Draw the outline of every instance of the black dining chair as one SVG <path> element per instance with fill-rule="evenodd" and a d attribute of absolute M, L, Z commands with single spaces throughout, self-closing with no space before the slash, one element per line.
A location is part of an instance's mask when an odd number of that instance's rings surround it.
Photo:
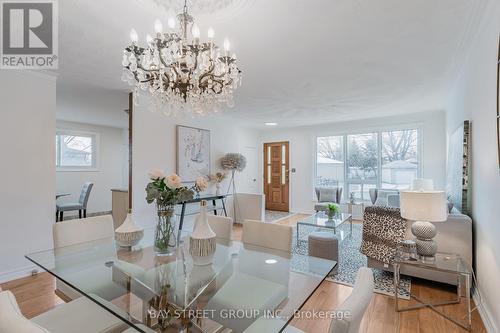
<path fill-rule="evenodd" d="M 63 212 L 68 211 L 72 211 L 79 210 L 79 218 L 82 218 L 82 211 L 85 219 L 87 216 L 86 212 L 87 208 L 87 204 L 89 199 L 89 197 L 94 183 L 88 182 L 83 185 L 78 202 L 70 202 L 66 203 L 56 204 L 56 222 L 58 217 L 58 221 L 63 221 Z"/>

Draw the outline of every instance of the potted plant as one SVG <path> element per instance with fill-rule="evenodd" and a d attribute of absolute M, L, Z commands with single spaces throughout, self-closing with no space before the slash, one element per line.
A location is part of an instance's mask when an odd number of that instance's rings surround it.
<path fill-rule="evenodd" d="M 149 174 L 151 182 L 146 185 L 146 200 L 149 204 L 154 203 L 156 204 L 158 218 L 158 222 L 156 227 L 154 243 L 154 250 L 157 255 L 169 255 L 174 253 L 177 245 L 177 241 L 175 233 L 175 219 L 174 210 L 175 204 L 192 199 L 194 194 L 193 189 L 183 186 L 179 175 L 173 174 L 167 177 L 161 169 L 155 169 Z"/>
<path fill-rule="evenodd" d="M 326 210 L 329 219 L 333 219 L 334 216 L 340 212 L 340 206 L 334 203 L 331 203 L 327 205 L 327 212 Z"/>

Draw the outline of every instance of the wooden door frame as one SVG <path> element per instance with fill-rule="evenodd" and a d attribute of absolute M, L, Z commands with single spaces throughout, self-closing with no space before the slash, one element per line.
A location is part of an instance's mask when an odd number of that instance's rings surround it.
<path fill-rule="evenodd" d="M 266 163 L 267 159 L 266 145 L 270 144 L 279 145 L 286 145 L 286 163 L 288 167 L 286 171 L 286 181 L 288 185 L 287 211 L 290 212 L 291 195 L 290 186 L 290 141 L 276 141 L 274 142 L 265 142 L 262 144 L 263 150 L 263 156 L 262 163 L 263 169 L 262 185 L 263 191 L 266 196 L 265 205 L 265 209 L 267 209 L 267 200 L 266 187 L 267 171 L 267 167 Z"/>

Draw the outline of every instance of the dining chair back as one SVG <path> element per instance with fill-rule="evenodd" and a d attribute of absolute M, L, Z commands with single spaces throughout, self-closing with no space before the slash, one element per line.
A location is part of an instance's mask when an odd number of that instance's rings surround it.
<path fill-rule="evenodd" d="M 329 333 L 358 333 L 362 319 L 367 308 L 371 301 L 374 288 L 374 279 L 372 270 L 366 267 L 361 267 L 358 271 L 354 287 L 350 295 L 335 311 L 340 314 L 341 313 L 346 315 L 344 316 L 336 316 L 330 324 Z"/>
<path fill-rule="evenodd" d="M 243 243 L 287 252 L 291 254 L 292 248 L 292 240 L 293 228 L 287 225 L 283 225 L 252 220 L 245 220 L 243 225 L 242 238 Z"/>
<path fill-rule="evenodd" d="M 0 332 L 5 333 L 49 333 L 47 330 L 33 323 L 23 316 L 21 312 L 14 296 L 11 291 L 4 291 L 0 293 Z"/>
<path fill-rule="evenodd" d="M 208 221 L 211 228 L 215 233 L 218 238 L 226 239 L 230 240 L 232 237 L 233 219 L 229 217 L 222 216 L 216 215 L 207 215 Z"/>
<path fill-rule="evenodd" d="M 113 237 L 114 233 L 112 215 L 99 216 L 81 219 L 76 219 L 59 222 L 53 225 L 53 235 L 54 247 L 56 251 L 65 251 L 64 247 L 70 246 L 82 243 L 94 241 L 105 238 Z M 88 272 L 88 274 L 79 277 L 77 273 L 71 275 L 73 279 L 77 280 L 84 284 L 89 286 L 98 285 L 95 281 L 100 279 L 104 284 L 108 279 L 106 277 L 107 271 L 105 267 L 99 267 L 98 272 Z M 58 279 L 56 281 L 56 294 L 66 300 L 72 300 L 83 296 L 73 288 Z M 114 288 L 101 287 L 102 290 L 107 290 L 111 294 L 115 293 Z"/>
<path fill-rule="evenodd" d="M 5 333 L 54 333 L 61 332 L 84 333 L 117 333 L 121 332 L 128 327 L 125 323 L 104 309 L 85 297 L 60 305 L 29 320 L 21 312 L 15 297 L 11 291 L 4 291 L 0 293 L 0 332 Z M 110 308 L 114 306 L 103 299 L 99 299 L 99 302 Z M 115 312 L 120 310 L 114 307 Z M 92 298 L 98 298 L 95 294 Z"/>
<path fill-rule="evenodd" d="M 79 203 L 82 205 L 83 209 L 86 209 L 90 194 L 93 187 L 93 183 L 91 182 L 87 182 L 83 184 L 79 199 Z"/>
<path fill-rule="evenodd" d="M 114 236 L 113 220 L 111 215 L 104 215 L 81 219 L 76 219 L 59 222 L 53 225 L 53 230 L 54 248 L 57 248 L 100 239 Z"/>

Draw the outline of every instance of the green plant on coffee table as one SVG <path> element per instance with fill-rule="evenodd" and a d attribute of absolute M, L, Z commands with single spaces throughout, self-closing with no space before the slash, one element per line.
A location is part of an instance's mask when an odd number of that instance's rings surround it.
<path fill-rule="evenodd" d="M 327 206 L 327 214 L 329 218 L 333 218 L 336 214 L 340 212 L 340 208 L 337 204 L 331 203 L 330 202 Z"/>

